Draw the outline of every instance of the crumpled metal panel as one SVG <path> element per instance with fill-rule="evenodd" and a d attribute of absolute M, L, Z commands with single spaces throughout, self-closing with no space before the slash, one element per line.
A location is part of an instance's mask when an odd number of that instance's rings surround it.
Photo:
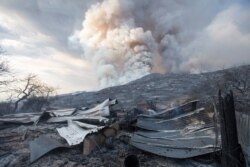
<path fill-rule="evenodd" d="M 42 135 L 40 136 L 34 140 L 30 142 L 30 148 L 31 152 L 30 157 L 30 162 L 32 163 L 40 158 L 49 152 L 57 148 L 64 147 L 68 147 L 56 140 L 51 138 L 51 137 L 44 135 Z"/>
<path fill-rule="evenodd" d="M 213 121 L 212 116 L 213 118 L 213 113 L 211 112 L 204 112 L 204 108 L 200 108 L 190 113 L 187 113 L 183 115 L 177 116 L 171 119 L 165 119 L 164 117 L 160 119 L 156 118 L 138 118 L 137 122 L 137 126 L 140 128 L 148 130 L 162 131 L 165 130 L 182 130 L 186 128 L 187 129 L 198 129 L 206 127 L 209 127 L 213 125 Z"/>
<path fill-rule="evenodd" d="M 73 121 L 68 121 L 68 127 L 57 128 L 57 130 L 60 136 L 64 138 L 70 146 L 80 144 L 88 134 L 96 132 L 100 129 L 104 128 L 103 127 L 99 127 L 84 129 L 80 126 L 78 124 L 80 123 L 71 122 Z M 86 127 L 86 124 L 85 123 L 85 127 Z M 87 126 L 88 127 L 90 127 L 91 126 Z"/>
<path fill-rule="evenodd" d="M 57 117 L 53 117 L 47 120 L 48 123 L 55 123 L 66 122 L 69 120 L 80 120 L 89 122 L 94 123 L 104 122 L 104 123 L 108 121 L 108 119 L 104 117 L 106 117 L 110 116 L 110 106 L 116 104 L 117 102 L 117 100 L 116 99 L 112 100 L 111 99 L 107 99 L 101 103 L 90 109 L 85 110 L 85 108 L 77 110 L 73 109 L 56 110 L 52 111 L 46 111 L 52 114 Z"/>
<path fill-rule="evenodd" d="M 213 111 L 207 110 L 201 108 L 191 111 L 194 107 L 192 103 L 196 103 L 197 102 L 193 102 L 182 105 L 181 109 L 178 107 L 174 109 L 170 109 L 153 115 L 147 116 L 143 115 L 143 116 L 138 117 L 136 126 L 140 128 L 137 132 L 134 133 L 130 140 L 130 144 L 142 150 L 166 157 L 177 158 L 188 158 L 213 152 L 220 150 L 221 142 L 221 138 L 217 128 L 213 119 L 214 113 Z"/>
<path fill-rule="evenodd" d="M 153 138 L 137 135 L 139 134 L 135 134 L 131 139 L 131 142 L 146 143 L 149 145 L 156 146 L 170 147 L 177 148 L 209 148 L 218 145 L 217 141 L 216 143 L 216 138 L 213 134 L 213 136 L 200 136 L 192 137 L 186 136 L 173 138 Z"/>

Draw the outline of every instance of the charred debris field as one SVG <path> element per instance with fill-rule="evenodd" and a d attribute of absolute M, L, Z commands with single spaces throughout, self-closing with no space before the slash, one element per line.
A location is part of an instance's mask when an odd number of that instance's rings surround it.
<path fill-rule="evenodd" d="M 95 92 L 80 92 L 50 97 L 50 106 L 41 112 L 25 113 L 14 113 L 0 116 L 0 166 L 7 167 L 45 166 L 90 167 L 114 167 L 118 166 L 130 167 L 139 166 L 143 167 L 188 166 L 221 166 L 224 159 L 221 159 L 224 150 L 223 137 L 224 133 L 220 133 L 222 125 L 219 118 L 221 108 L 218 101 L 218 91 L 227 92 L 232 89 L 234 97 L 239 144 L 236 149 L 241 148 L 240 159 L 231 161 L 239 166 L 249 164 L 249 128 L 249 124 L 250 70 L 250 66 L 243 66 L 209 73 L 193 74 L 151 74 L 142 78 L 124 85 L 108 88 Z M 225 103 L 224 111 L 228 108 Z"/>

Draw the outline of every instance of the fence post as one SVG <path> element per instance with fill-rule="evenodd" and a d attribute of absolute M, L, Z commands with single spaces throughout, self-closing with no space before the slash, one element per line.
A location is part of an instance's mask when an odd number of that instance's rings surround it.
<path fill-rule="evenodd" d="M 234 167 L 243 166 L 243 165 L 240 159 L 241 151 L 240 144 L 239 146 L 238 139 L 237 130 L 235 112 L 234 100 L 233 96 L 233 92 L 231 91 L 224 97 L 222 97 L 221 92 L 220 90 L 218 95 L 219 105 L 219 110 L 221 133 L 222 146 L 222 150 L 221 161 L 222 167 Z"/>

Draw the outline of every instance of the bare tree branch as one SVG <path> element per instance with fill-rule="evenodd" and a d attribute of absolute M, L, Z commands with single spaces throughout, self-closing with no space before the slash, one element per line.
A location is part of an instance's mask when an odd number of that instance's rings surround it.
<path fill-rule="evenodd" d="M 36 75 L 30 74 L 19 82 L 22 82 L 18 84 L 22 85 L 24 86 L 20 88 L 20 87 L 14 89 L 13 91 L 14 91 L 16 95 L 16 99 L 14 103 L 14 111 L 15 113 L 18 109 L 20 103 L 31 99 L 32 98 L 33 98 L 33 102 L 35 102 L 34 99 L 40 100 L 40 102 L 47 103 L 48 101 L 49 96 L 53 94 L 55 92 L 55 88 L 49 86 L 44 83 L 41 82 Z M 38 104 L 41 106 L 43 106 L 43 104 Z"/>

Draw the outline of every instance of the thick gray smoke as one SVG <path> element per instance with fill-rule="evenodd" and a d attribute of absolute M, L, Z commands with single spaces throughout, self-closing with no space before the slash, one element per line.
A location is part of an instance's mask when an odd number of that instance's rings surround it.
<path fill-rule="evenodd" d="M 152 72 L 194 72 L 207 71 L 230 66 L 239 65 L 243 63 L 250 63 L 250 10 L 247 0 L 243 1 L 231 0 L 137 0 L 105 0 L 92 5 L 86 12 L 82 24 L 82 28 L 74 33 L 70 38 L 70 43 L 82 48 L 84 58 L 90 62 L 96 70 L 101 86 L 102 87 L 122 84 L 138 78 Z"/>

